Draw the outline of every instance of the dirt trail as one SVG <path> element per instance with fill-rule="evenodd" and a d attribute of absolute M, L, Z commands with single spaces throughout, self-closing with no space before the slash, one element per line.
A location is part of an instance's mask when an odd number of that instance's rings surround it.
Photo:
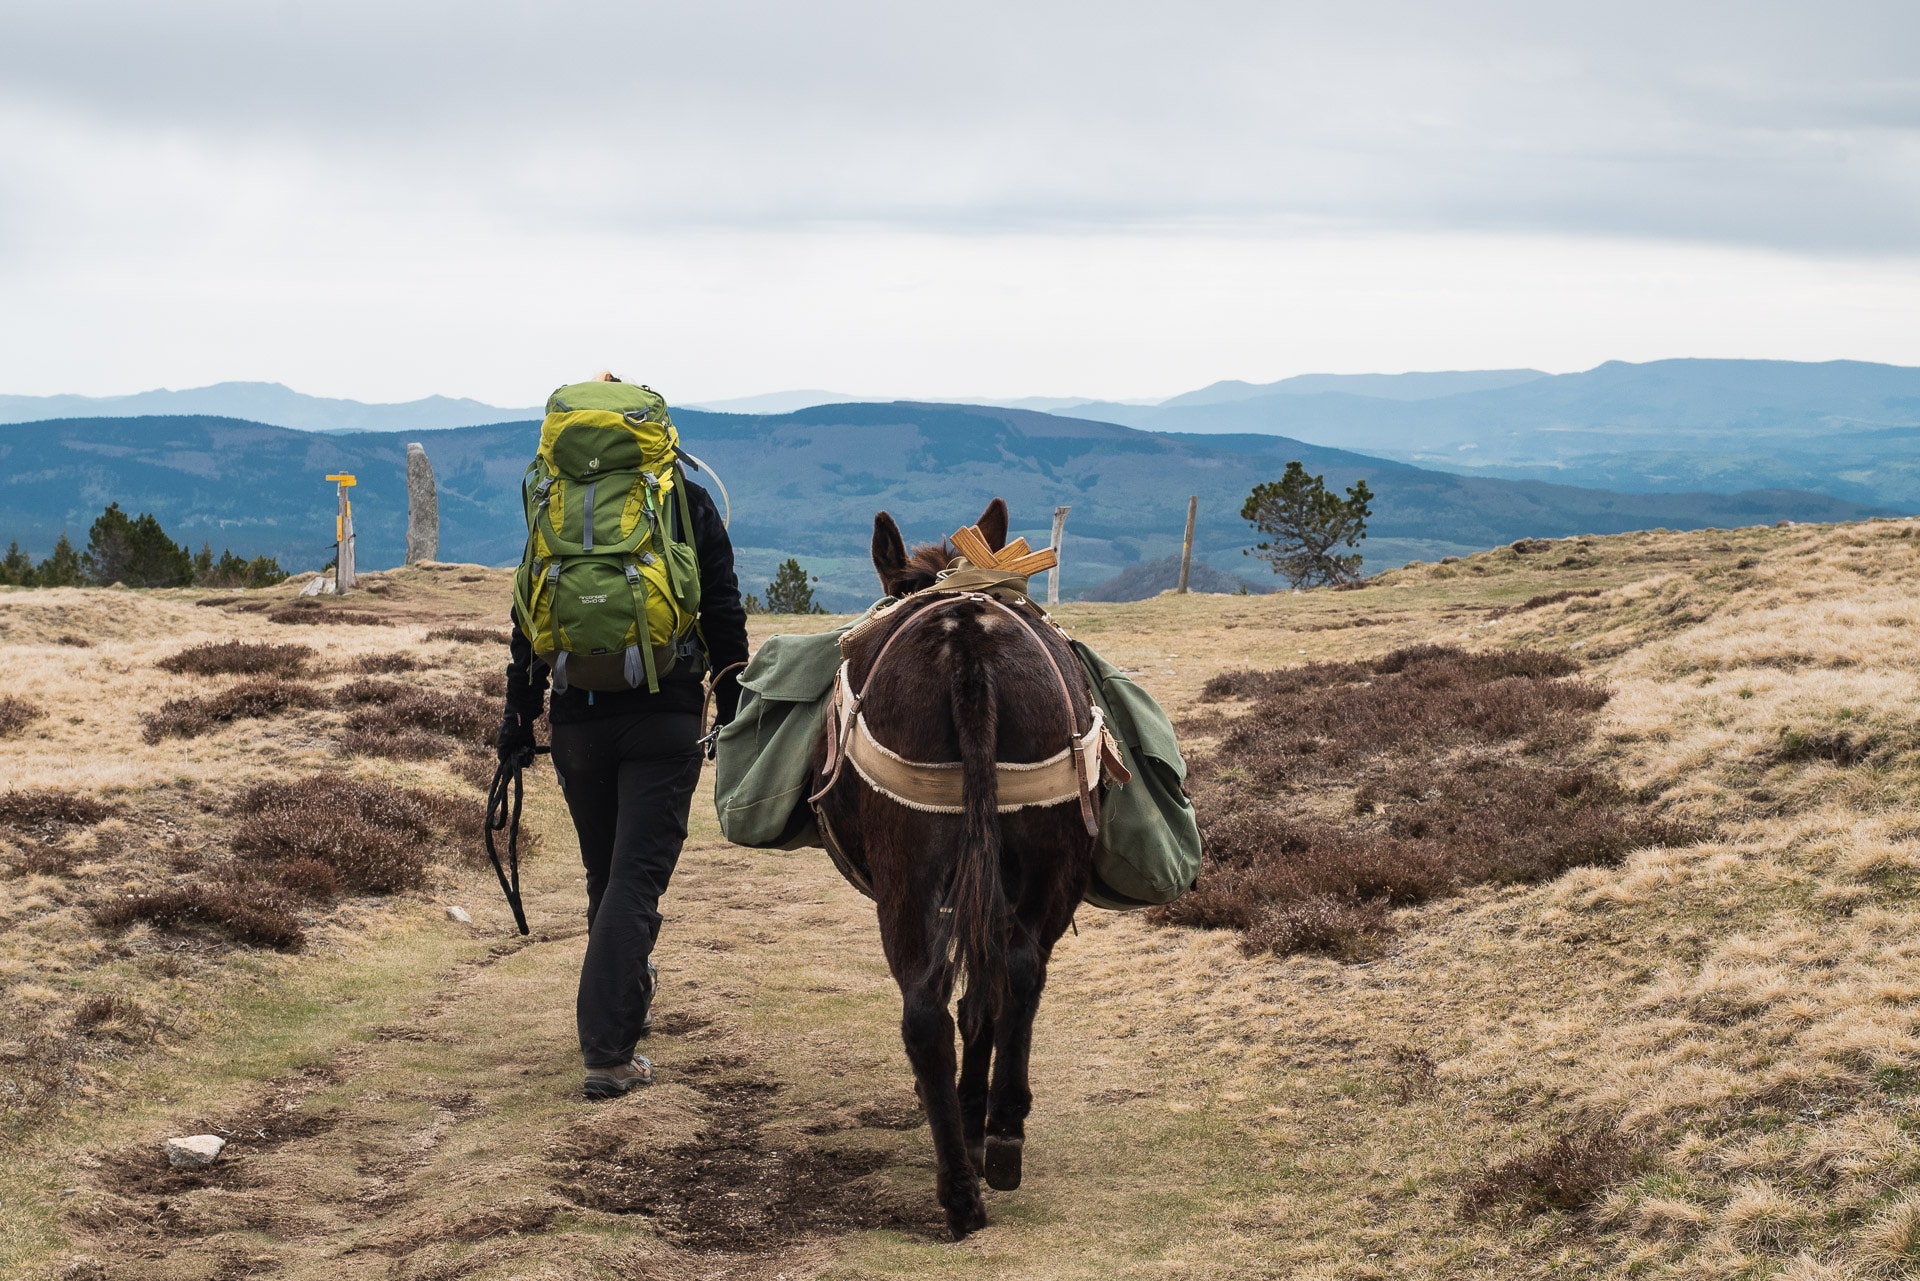
<path fill-rule="evenodd" d="M 798 1118 L 786 1104 L 798 1062 L 751 1029 L 740 1004 L 770 960 L 793 973 L 818 972 L 820 993 L 851 991 L 858 898 L 818 876 L 795 881 L 778 866 L 751 868 L 737 850 L 711 839 L 692 842 L 671 899 L 657 1031 L 644 1048 L 660 1065 L 660 1082 L 630 1099 L 595 1106 L 580 1101 L 571 1023 L 572 985 L 583 943 L 577 871 L 563 853 L 528 869 L 533 939 L 511 938 L 503 906 L 476 897 L 477 933 L 501 940 L 421 982 L 410 1017 L 361 1027 L 303 1069 L 282 1075 L 206 1114 L 175 1117 L 172 1132 L 218 1132 L 230 1140 L 221 1161 L 205 1171 L 171 1171 L 154 1138 L 83 1153 L 84 1182 L 66 1216 L 86 1247 L 66 1271 L 73 1278 L 401 1277 L 542 1276 L 564 1260 L 566 1276 L 770 1276 L 814 1273 L 825 1240 L 876 1227 L 930 1240 L 938 1230 L 921 1119 L 911 1097 L 809 1083 L 804 1093 L 835 1100 Z M 539 786 L 529 819 L 550 833 L 549 850 L 569 850 L 553 787 Z M 773 933 L 724 929 L 739 914 L 779 929 L 781 915 L 833 920 L 835 929 Z"/>

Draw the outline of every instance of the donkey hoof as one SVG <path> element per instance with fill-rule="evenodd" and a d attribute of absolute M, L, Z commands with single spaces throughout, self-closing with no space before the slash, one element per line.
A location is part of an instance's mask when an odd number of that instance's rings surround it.
<path fill-rule="evenodd" d="M 976 1197 L 969 1206 L 948 1210 L 947 1215 L 949 1227 L 952 1237 L 956 1242 L 964 1239 L 974 1231 L 982 1229 L 987 1226 L 987 1217 L 984 1204 Z"/>
<path fill-rule="evenodd" d="M 1016 1137 L 988 1137 L 986 1147 L 983 1175 L 988 1185 L 997 1191 L 1012 1191 L 1020 1186 L 1022 1175 L 1022 1152 L 1024 1139 Z"/>

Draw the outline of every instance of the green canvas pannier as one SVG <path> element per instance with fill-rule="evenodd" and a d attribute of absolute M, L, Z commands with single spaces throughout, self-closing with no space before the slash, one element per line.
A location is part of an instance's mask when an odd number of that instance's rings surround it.
<path fill-rule="evenodd" d="M 837 641 L 850 625 L 821 634 L 774 636 L 764 643 L 740 677 L 744 699 L 737 717 L 719 734 L 716 751 L 715 806 L 722 833 L 730 842 L 751 847 L 789 849 L 823 845 L 807 799 L 811 781 L 811 762 L 829 712 L 834 675 L 842 658 Z M 1134 778 L 1127 786 L 1106 788 L 1092 883 L 1084 900 L 1098 907 L 1123 910 L 1171 902 L 1191 887 L 1199 869 L 1201 849 L 1194 813 L 1181 785 L 1187 771 L 1170 721 L 1151 696 L 1084 645 L 1074 641 L 1073 650 L 1087 672 L 1098 704 Z"/>

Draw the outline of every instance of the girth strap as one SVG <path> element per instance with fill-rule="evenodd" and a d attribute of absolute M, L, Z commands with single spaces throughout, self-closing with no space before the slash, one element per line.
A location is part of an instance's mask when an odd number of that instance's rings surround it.
<path fill-rule="evenodd" d="M 958 767 L 953 762 L 919 763 L 904 760 L 878 743 L 867 728 L 861 708 L 867 688 L 896 643 L 923 620 L 943 610 L 937 602 L 909 616 L 888 635 L 857 692 L 851 688 L 850 665 L 844 662 L 836 680 L 835 711 L 827 732 L 826 781 L 808 800 L 815 805 L 836 785 L 848 759 L 856 757 L 855 766 L 869 784 L 900 803 L 930 812 L 959 812 L 958 779 L 947 774 Z M 1094 705 L 1090 728 L 1081 732 L 1070 686 L 1056 655 L 1027 618 L 997 598 L 969 592 L 957 598 L 993 607 L 1014 620 L 1042 651 L 1054 673 L 1068 719 L 1065 750 L 1048 760 L 1029 764 L 995 764 L 1010 794 L 1000 810 L 1061 803 L 1077 795 L 1087 835 L 1098 836 L 1099 818 L 1093 799 L 1103 765 L 1121 785 L 1130 779 Z M 1070 791 L 1050 787 L 1054 766 L 1065 766 L 1070 759 L 1073 785 Z"/>

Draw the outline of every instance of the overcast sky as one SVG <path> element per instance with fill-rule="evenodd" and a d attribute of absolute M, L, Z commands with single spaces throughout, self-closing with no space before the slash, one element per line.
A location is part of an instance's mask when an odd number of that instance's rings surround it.
<path fill-rule="evenodd" d="M 1224 377 L 1529 365 L 1555 370 L 1680 355 L 1920 360 L 1920 3 L 1887 2 L 1327 3 L 886 3 L 257 0 L 0 0 L 0 392 L 109 394 L 230 379 L 274 379 L 313 393 L 386 401 L 438 392 L 522 405 L 604 363 L 686 401 L 806 386 L 877 395 L 1167 395 Z"/>

